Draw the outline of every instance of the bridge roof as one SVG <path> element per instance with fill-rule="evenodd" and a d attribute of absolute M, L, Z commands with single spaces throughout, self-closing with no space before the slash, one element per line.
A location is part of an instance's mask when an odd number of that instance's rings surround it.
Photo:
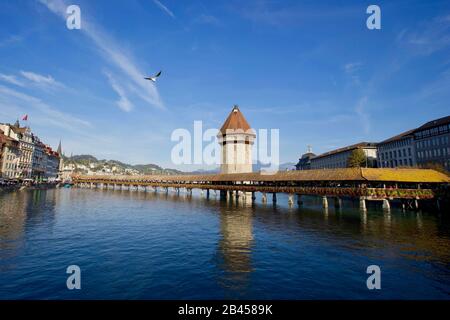
<path fill-rule="evenodd" d="M 132 180 L 141 181 L 145 180 L 150 181 L 181 181 L 190 182 L 195 181 L 199 182 L 204 181 L 220 182 L 251 181 L 351 181 L 357 181 L 414 183 L 450 183 L 450 177 L 437 171 L 429 169 L 395 169 L 385 168 L 381 169 L 365 168 L 343 168 L 339 169 L 303 170 L 278 172 L 273 174 L 255 173 L 225 174 L 185 175 L 158 175 L 136 176 L 98 176 L 77 176 L 80 178 L 90 180 L 105 180 L 128 181 Z"/>

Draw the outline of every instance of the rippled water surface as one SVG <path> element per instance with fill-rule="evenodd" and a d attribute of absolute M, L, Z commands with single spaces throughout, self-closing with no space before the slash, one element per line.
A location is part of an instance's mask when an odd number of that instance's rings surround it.
<path fill-rule="evenodd" d="M 372 208 L 365 215 L 345 201 L 343 209 L 323 210 L 317 198 L 306 199 L 303 207 L 294 206 L 289 208 L 286 197 L 279 195 L 277 205 L 263 204 L 258 200 L 256 204 L 222 202 L 212 194 L 209 200 L 198 194 L 189 197 L 185 194 L 78 189 L 56 189 L 13 192 L 0 194 L 0 299 L 220 299 L 224 298 L 299 299 L 450 299 L 450 240 L 449 213 L 434 214 L 395 211 L 388 213 Z M 381 290 L 368 290 L 366 286 L 366 267 L 373 264 L 381 267 Z M 66 267 L 75 264 L 81 268 L 81 290 L 67 290 L 66 285 Z"/>

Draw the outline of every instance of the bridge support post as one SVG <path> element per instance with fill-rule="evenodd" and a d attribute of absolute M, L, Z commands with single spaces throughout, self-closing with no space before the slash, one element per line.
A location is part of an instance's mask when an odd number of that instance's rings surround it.
<path fill-rule="evenodd" d="M 388 199 L 383 199 L 383 201 L 382 206 L 383 210 L 390 210 L 390 204 Z"/>
<path fill-rule="evenodd" d="M 417 211 L 419 208 L 419 203 L 418 199 L 415 199 L 414 202 L 414 206 Z"/>
<path fill-rule="evenodd" d="M 235 196 L 237 203 L 239 201 L 240 193 L 239 189 L 238 191 L 237 189 L 235 192 Z"/>
<path fill-rule="evenodd" d="M 335 208 L 342 208 L 342 199 L 338 197 L 335 197 L 334 200 L 334 204 Z"/>
<path fill-rule="evenodd" d="M 265 203 L 267 202 L 267 195 L 264 191 L 264 193 L 262 193 L 262 202 Z"/>
<path fill-rule="evenodd" d="M 323 208 L 328 208 L 328 200 L 326 196 L 323 196 L 322 198 L 322 202 Z"/>
<path fill-rule="evenodd" d="M 297 194 L 297 203 L 300 207 L 303 203 L 303 201 L 301 199 L 301 194 Z"/>
<path fill-rule="evenodd" d="M 289 194 L 288 198 L 288 202 L 289 206 L 292 206 L 294 202 L 294 194 Z"/>
<path fill-rule="evenodd" d="M 277 201 L 277 195 L 274 191 L 274 193 L 272 193 L 272 199 L 273 203 L 276 203 Z"/>
<path fill-rule="evenodd" d="M 210 190 L 208 189 L 206 189 L 206 198 L 209 199 L 210 197 Z"/>
<path fill-rule="evenodd" d="M 222 200 L 226 200 L 227 196 L 227 191 L 225 190 L 220 190 L 220 199 Z"/>
<path fill-rule="evenodd" d="M 366 201 L 364 197 L 360 197 L 359 201 L 360 203 L 359 202 L 360 208 L 361 210 L 365 211 L 367 210 L 366 205 Z"/>
<path fill-rule="evenodd" d="M 252 202 L 255 202 L 256 198 L 256 195 L 254 191 L 252 192 L 251 193 L 251 198 Z"/>

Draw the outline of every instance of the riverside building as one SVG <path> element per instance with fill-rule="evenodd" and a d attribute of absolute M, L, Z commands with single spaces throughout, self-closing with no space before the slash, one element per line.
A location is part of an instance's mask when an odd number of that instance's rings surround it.
<path fill-rule="evenodd" d="M 377 159 L 377 147 L 375 143 L 363 142 L 331 151 L 330 151 L 311 158 L 310 161 L 310 169 L 325 169 L 344 168 L 348 167 L 348 161 L 350 156 L 354 150 L 359 149 L 363 150 L 367 159 L 366 163 L 366 167 L 375 167 Z"/>

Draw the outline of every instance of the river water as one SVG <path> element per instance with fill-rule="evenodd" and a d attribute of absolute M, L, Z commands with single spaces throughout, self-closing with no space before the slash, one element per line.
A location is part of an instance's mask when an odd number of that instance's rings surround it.
<path fill-rule="evenodd" d="M 11 192 L 0 194 L 0 299 L 450 299 L 450 224 L 449 213 L 402 212 L 394 209 L 389 213 L 372 207 L 365 213 L 345 202 L 342 209 L 322 209 L 320 199 L 306 198 L 303 207 L 288 206 L 287 197 L 279 195 L 277 205 L 261 203 L 259 197 L 253 206 L 242 200 L 238 203 L 220 201 L 212 192 L 209 200 L 199 194 L 189 196 L 185 194 L 83 189 L 53 189 Z M 381 271 L 381 290 L 369 290 L 365 282 L 369 276 L 366 272 L 368 265 L 378 265 Z M 66 267 L 77 264 L 81 270 L 81 290 L 68 290 Z"/>

